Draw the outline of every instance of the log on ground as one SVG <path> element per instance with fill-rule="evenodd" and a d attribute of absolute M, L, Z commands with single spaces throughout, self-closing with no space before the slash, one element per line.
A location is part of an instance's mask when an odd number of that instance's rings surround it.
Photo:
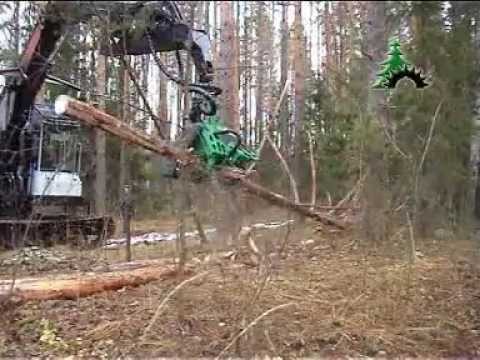
<path fill-rule="evenodd" d="M 18 279 L 14 280 L 0 280 L 0 299 L 8 299 L 15 303 L 22 303 L 37 300 L 72 300 L 102 292 L 116 290 L 126 287 L 134 287 L 146 284 L 152 281 L 166 279 L 176 274 L 176 269 L 175 265 L 149 260 L 151 261 L 142 261 L 112 265 L 109 269 L 105 270 L 98 269 L 97 271 L 86 273 L 73 273 L 68 275 Z"/>

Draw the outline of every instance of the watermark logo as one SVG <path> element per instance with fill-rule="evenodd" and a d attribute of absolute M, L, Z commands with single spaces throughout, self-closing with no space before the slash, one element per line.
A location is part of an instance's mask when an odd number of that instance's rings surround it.
<path fill-rule="evenodd" d="M 380 89 L 394 89 L 397 83 L 403 78 L 407 78 L 414 82 L 417 89 L 425 88 L 430 85 L 425 81 L 426 77 L 423 76 L 420 70 L 417 71 L 414 66 L 408 61 L 402 53 L 400 47 L 400 41 L 396 38 L 394 38 L 389 41 L 389 46 L 388 59 L 380 64 L 382 68 L 380 72 L 377 74 L 377 81 L 373 84 L 373 88 Z"/>

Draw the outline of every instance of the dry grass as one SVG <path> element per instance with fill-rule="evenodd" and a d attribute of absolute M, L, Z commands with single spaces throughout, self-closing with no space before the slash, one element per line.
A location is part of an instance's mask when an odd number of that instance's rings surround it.
<path fill-rule="evenodd" d="M 29 357 L 39 354 L 57 356 L 74 355 L 87 358 L 104 356 L 109 358 L 130 355 L 140 358 L 155 357 L 216 357 L 237 337 L 239 337 L 224 355 L 246 357 L 267 355 L 284 357 L 377 356 L 420 356 L 439 357 L 480 356 L 480 294 L 478 269 L 472 263 L 472 248 L 470 243 L 455 242 L 455 246 L 425 242 L 421 250 L 423 254 L 414 266 L 408 266 L 400 250 L 379 252 L 364 248 L 355 250 L 350 247 L 350 239 L 336 239 L 332 249 L 332 240 L 313 236 L 306 231 L 299 239 L 299 233 L 286 248 L 285 256 L 274 263 L 267 272 L 259 272 L 259 268 L 245 265 L 246 250 L 241 250 L 234 261 L 226 260 L 199 265 L 197 273 L 210 269 L 207 275 L 184 286 L 164 306 L 161 316 L 151 327 L 141 346 L 138 341 L 160 303 L 170 291 L 187 278 L 182 276 L 136 288 L 101 294 L 76 301 L 49 301 L 26 305 L 13 311 L 0 327 L 4 332 L 4 344 L 0 343 L 0 356 Z M 38 341 L 41 332 L 39 324 L 42 317 L 50 320 L 57 330 L 57 336 L 67 344 L 66 348 L 43 344 Z M 143 250 L 135 249 L 134 256 L 171 256 L 170 250 L 160 245 Z M 267 311 L 287 303 L 297 304 L 270 313 L 238 336 L 252 322 Z M 279 244 L 283 239 L 278 236 L 274 239 L 256 238 L 259 248 L 267 239 Z M 204 258 L 206 254 L 197 249 L 193 256 Z M 315 240 L 307 243 L 301 241 L 309 238 Z"/>

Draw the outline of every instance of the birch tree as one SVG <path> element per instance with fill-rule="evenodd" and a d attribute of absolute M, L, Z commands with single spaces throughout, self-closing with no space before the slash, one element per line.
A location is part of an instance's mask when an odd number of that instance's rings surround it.
<path fill-rule="evenodd" d="M 283 89 L 288 78 L 289 66 L 288 56 L 289 40 L 289 29 L 287 16 L 288 14 L 288 3 L 281 4 L 281 17 L 281 25 L 280 29 L 281 33 L 280 52 L 280 88 Z M 283 101 L 280 107 L 279 123 L 281 138 L 281 148 L 284 153 L 286 153 L 290 143 L 289 128 L 289 122 L 290 118 L 289 114 L 288 101 Z"/>

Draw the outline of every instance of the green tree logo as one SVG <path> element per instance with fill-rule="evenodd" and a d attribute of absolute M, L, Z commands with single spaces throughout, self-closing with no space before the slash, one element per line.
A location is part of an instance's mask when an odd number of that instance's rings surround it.
<path fill-rule="evenodd" d="M 416 71 L 414 66 L 405 58 L 400 49 L 400 41 L 396 38 L 390 39 L 389 46 L 388 59 L 381 63 L 382 69 L 377 75 L 377 81 L 373 84 L 373 88 L 382 89 L 391 89 L 395 88 L 397 82 L 403 78 L 406 77 L 410 79 L 415 83 L 417 88 L 423 88 L 429 85 L 425 81 L 425 77 L 422 76 L 420 71 Z"/>

